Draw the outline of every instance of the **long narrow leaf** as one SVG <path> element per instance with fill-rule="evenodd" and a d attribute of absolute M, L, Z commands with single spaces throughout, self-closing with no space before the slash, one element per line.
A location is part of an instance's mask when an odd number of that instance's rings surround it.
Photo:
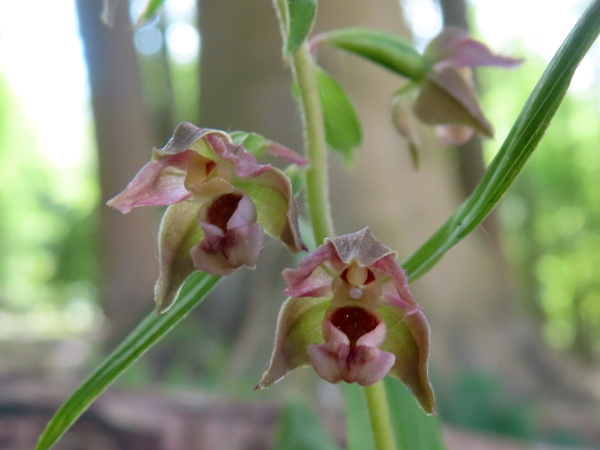
<path fill-rule="evenodd" d="M 424 274 L 451 248 L 481 223 L 499 201 L 516 177 L 544 134 L 567 91 L 576 68 L 600 32 L 600 0 L 595 0 L 583 14 L 551 61 L 537 84 L 499 151 L 479 184 L 470 196 L 435 233 L 432 237 L 413 254 L 403 265 L 412 281 Z"/>
<path fill-rule="evenodd" d="M 445 448 L 443 441 L 441 426 L 438 416 L 432 415 L 427 415 L 419 406 L 414 397 L 404 385 L 400 381 L 390 377 L 386 377 L 384 381 L 389 404 L 390 412 L 394 426 L 395 435 L 399 450 L 425 449 L 430 450 L 444 450 Z"/>
<path fill-rule="evenodd" d="M 167 314 L 157 317 L 153 312 L 145 319 L 130 334 L 105 360 L 92 374 L 71 396 L 60 408 L 51 420 L 38 441 L 37 450 L 46 450 L 56 443 L 60 438 L 99 395 L 120 375 L 188 314 L 196 305 L 200 303 L 219 281 L 221 277 L 210 275 L 200 272 L 191 275 L 186 283 L 178 300 Z"/>
<path fill-rule="evenodd" d="M 428 62 L 410 43 L 399 36 L 389 33 L 365 28 L 355 27 L 328 32 L 318 37 L 318 41 L 327 42 L 337 47 L 355 54 L 380 65 L 400 75 L 416 81 L 422 80 L 427 71 Z"/>
<path fill-rule="evenodd" d="M 283 409 L 279 417 L 278 422 L 274 450 L 338 450 L 339 448 L 335 443 L 318 414 L 307 404 L 299 399 L 292 399 L 284 404 Z"/>
<path fill-rule="evenodd" d="M 344 383 L 340 385 L 344 400 L 346 419 L 347 450 L 373 450 L 373 435 L 370 423 L 365 394 L 362 388 L 356 384 L 348 384 Z"/>

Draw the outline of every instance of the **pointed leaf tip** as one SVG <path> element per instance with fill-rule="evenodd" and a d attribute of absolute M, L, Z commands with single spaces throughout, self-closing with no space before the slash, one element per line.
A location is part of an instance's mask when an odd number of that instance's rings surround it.
<path fill-rule="evenodd" d="M 364 28 L 357 27 L 333 31 L 323 35 L 318 39 L 328 42 L 337 47 L 355 54 L 382 66 L 398 74 L 415 81 L 421 80 L 425 76 L 429 62 L 408 42 L 396 35 L 390 33 Z"/>
<path fill-rule="evenodd" d="M 284 56 L 287 58 L 291 57 L 298 51 L 312 29 L 315 20 L 317 9 L 317 0 L 287 0 L 289 19 L 289 25 L 286 40 L 285 52 Z"/>

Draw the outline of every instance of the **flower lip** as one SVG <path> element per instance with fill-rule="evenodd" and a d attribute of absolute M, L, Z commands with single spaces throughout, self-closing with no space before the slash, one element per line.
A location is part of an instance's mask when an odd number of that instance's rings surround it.
<path fill-rule="evenodd" d="M 207 222 L 220 228 L 224 232 L 226 232 L 228 223 L 231 218 L 236 211 L 243 197 L 243 194 L 237 193 L 228 193 L 220 196 L 211 203 L 206 212 L 206 222 Z"/>
<path fill-rule="evenodd" d="M 345 306 L 347 307 L 336 308 L 331 315 L 329 319 L 332 325 L 345 334 L 348 338 L 351 347 L 356 346 L 358 341 L 361 337 L 375 329 L 379 323 L 378 317 L 363 308 L 355 306 Z"/>

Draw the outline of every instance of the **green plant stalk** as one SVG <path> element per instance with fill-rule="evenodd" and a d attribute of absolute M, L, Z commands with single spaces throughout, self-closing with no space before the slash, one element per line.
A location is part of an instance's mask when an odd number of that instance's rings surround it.
<path fill-rule="evenodd" d="M 325 238 L 334 236 L 333 223 L 329 199 L 329 191 L 327 163 L 327 149 L 323 116 L 316 79 L 315 67 L 306 42 L 293 58 L 294 75 L 299 88 L 305 140 L 310 167 L 308 171 L 306 184 L 309 212 L 316 244 L 320 244 Z M 385 392 L 382 381 L 365 389 L 371 425 L 377 450 L 395 450 L 394 436 Z"/>
<path fill-rule="evenodd" d="M 389 409 L 387 401 L 387 397 L 383 380 L 364 388 L 374 440 L 375 450 L 393 450 L 397 449 Z"/>
<path fill-rule="evenodd" d="M 294 75 L 300 94 L 300 105 L 306 150 L 310 166 L 306 175 L 306 193 L 309 213 L 316 244 L 320 245 L 326 237 L 334 237 L 334 230 L 329 197 L 329 186 L 326 135 L 323 114 L 319 96 L 315 65 L 307 44 L 305 42 L 294 56 L 292 63 Z"/>
<path fill-rule="evenodd" d="M 297 84 L 300 95 L 300 106 L 306 151 L 310 166 L 307 172 L 306 185 L 308 209 L 314 236 L 317 245 L 323 242 L 325 238 L 335 236 L 329 198 L 329 186 L 326 137 L 322 108 L 319 96 L 316 74 L 316 68 L 307 43 L 305 42 L 293 57 L 292 64 L 294 78 Z M 371 423 L 377 450 L 395 449 L 393 431 L 383 383 L 379 382 L 374 386 L 365 389 Z M 283 36 L 285 42 L 288 24 L 287 4 L 282 0 L 273 0 Z"/>

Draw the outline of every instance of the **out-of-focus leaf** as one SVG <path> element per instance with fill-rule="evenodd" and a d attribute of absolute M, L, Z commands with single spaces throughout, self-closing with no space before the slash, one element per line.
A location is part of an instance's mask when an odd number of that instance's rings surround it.
<path fill-rule="evenodd" d="M 139 26 L 151 20 L 156 16 L 159 9 L 165 2 L 165 0 L 149 0 L 146 7 L 142 13 L 139 17 L 136 24 Z"/>
<path fill-rule="evenodd" d="M 347 446 L 348 450 L 374 450 L 373 435 L 370 424 L 370 420 L 367 407 L 366 398 L 364 394 L 363 388 L 356 384 L 350 384 L 342 383 L 340 387 L 342 391 L 345 405 L 347 436 Z"/>
<path fill-rule="evenodd" d="M 353 106 L 346 94 L 338 83 L 322 69 L 317 68 L 316 72 L 320 101 L 322 106 L 325 125 L 326 137 L 327 143 L 330 148 L 339 152 L 347 163 L 353 162 L 355 148 L 359 146 L 362 140 L 362 135 L 359 121 Z"/>
<path fill-rule="evenodd" d="M 429 450 L 445 450 L 439 418 L 433 415 L 427 415 L 418 405 L 414 397 L 400 381 L 390 377 L 386 377 L 384 381 L 386 390 L 392 423 L 395 433 L 396 440 L 399 450 L 426 449 Z"/>
<path fill-rule="evenodd" d="M 499 151 L 478 185 L 469 197 L 450 217 L 402 266 L 408 271 L 410 281 L 413 281 L 428 271 L 451 248 L 481 223 L 499 201 L 521 170 L 541 139 L 566 94 L 575 70 L 600 32 L 600 0 L 595 0 L 585 11 L 550 62 L 530 96 Z"/>
<path fill-rule="evenodd" d="M 396 73 L 416 81 L 422 80 L 427 73 L 429 62 L 408 42 L 397 35 L 365 28 L 349 28 L 330 32 L 319 37 L 318 42 L 324 41 L 376 63 Z"/>
<path fill-rule="evenodd" d="M 291 57 L 296 53 L 305 40 L 312 28 L 316 16 L 317 6 L 317 0 L 287 0 L 289 19 L 289 23 L 284 56 Z"/>
<path fill-rule="evenodd" d="M 195 306 L 202 302 L 205 297 L 216 285 L 221 277 L 209 275 L 202 272 L 196 272 L 190 276 L 182 289 L 180 297 L 167 314 L 158 317 L 153 313 L 141 322 L 128 336 L 104 361 L 58 410 L 45 429 L 38 442 L 36 450 L 48 450 L 71 426 L 96 398 L 141 356 L 187 315 Z"/>
<path fill-rule="evenodd" d="M 286 403 L 280 415 L 277 430 L 276 440 L 274 450 L 335 450 L 339 448 L 335 443 L 324 426 L 322 420 L 312 411 L 310 407 L 300 400 L 293 400 Z"/>

